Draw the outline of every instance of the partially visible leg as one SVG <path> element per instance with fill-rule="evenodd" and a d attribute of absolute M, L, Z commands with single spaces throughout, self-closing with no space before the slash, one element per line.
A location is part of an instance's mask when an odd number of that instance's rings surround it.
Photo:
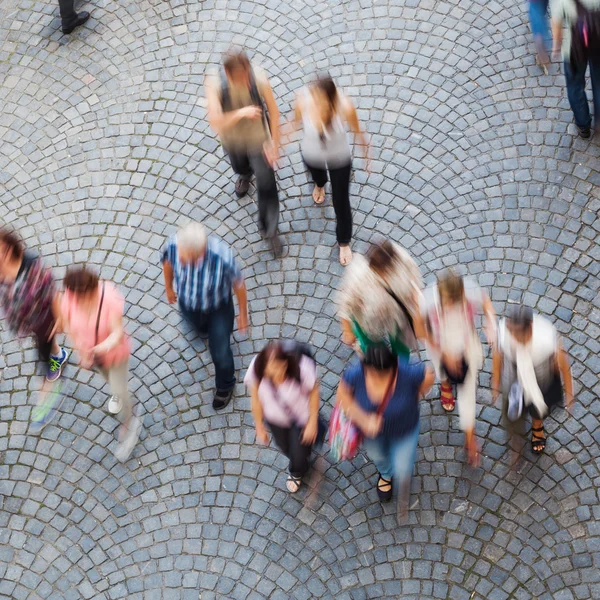
<path fill-rule="evenodd" d="M 569 60 L 565 60 L 564 64 L 568 99 L 574 115 L 575 122 L 580 131 L 581 137 L 589 137 L 589 132 L 591 124 L 591 119 L 588 101 L 585 90 L 585 73 L 587 68 L 587 64 L 579 66 L 574 69 L 571 65 Z"/>
<path fill-rule="evenodd" d="M 593 94 L 594 116 L 594 126 L 595 130 L 600 132 L 600 60 L 590 59 L 590 70 L 592 90 Z"/>
<path fill-rule="evenodd" d="M 131 418 L 133 414 L 133 403 L 128 389 L 129 373 L 129 364 L 128 360 L 120 364 L 114 365 L 103 371 L 109 385 L 111 392 L 120 400 L 121 408 L 119 415 L 121 421 L 126 428 L 129 427 Z"/>
<path fill-rule="evenodd" d="M 77 17 L 77 13 L 74 8 L 74 0 L 58 0 L 59 4 L 59 8 L 63 27 L 69 26 L 76 21 Z"/>
<path fill-rule="evenodd" d="M 234 310 L 233 301 L 231 298 L 228 303 L 215 311 L 211 312 L 207 319 L 208 335 L 208 346 L 215 368 L 215 383 L 217 392 L 223 392 L 216 395 L 223 398 L 223 402 L 212 403 L 215 409 L 224 408 L 230 401 L 233 389 L 236 383 L 234 361 L 230 343 L 234 322 Z"/>
<path fill-rule="evenodd" d="M 408 511 L 410 496 L 410 484 L 413 473 L 416 460 L 419 434 L 419 423 L 413 430 L 401 438 L 393 441 L 390 452 L 393 466 L 393 471 L 397 482 L 398 490 L 398 510 L 399 518 L 405 516 Z"/>
<path fill-rule="evenodd" d="M 547 73 L 547 66 L 549 62 L 549 57 L 546 48 L 546 42 L 549 38 L 548 17 L 548 0 L 529 0 L 529 12 L 531 28 L 535 43 L 538 62 Z"/>
<path fill-rule="evenodd" d="M 277 446 L 285 456 L 289 459 L 290 457 L 290 435 L 291 429 L 288 427 L 284 427 L 280 426 L 267 422 L 272 434 L 275 442 Z"/>
<path fill-rule="evenodd" d="M 301 438 L 303 429 L 297 426 L 293 426 L 291 430 L 290 445 L 290 474 L 294 477 L 303 477 L 309 469 L 309 459 L 312 452 L 312 444 L 306 445 L 302 444 Z"/>
<path fill-rule="evenodd" d="M 275 238 L 277 233 L 279 214 L 279 202 L 277 186 L 274 170 L 267 162 L 262 152 L 249 157 L 249 161 L 256 178 L 259 214 L 259 225 L 264 236 L 269 239 Z"/>
<path fill-rule="evenodd" d="M 379 478 L 377 484 L 377 490 L 378 496 L 381 501 L 387 501 L 391 499 L 392 493 L 392 483 L 394 475 L 393 464 L 391 453 L 389 440 L 380 436 L 374 439 L 367 438 L 363 441 L 363 445 L 369 457 L 373 462 L 378 470 L 379 474 Z"/>
<path fill-rule="evenodd" d="M 465 432 L 465 444 L 467 452 L 467 458 L 470 465 L 476 467 L 479 462 L 479 452 L 475 435 L 476 397 L 478 374 L 476 369 L 470 367 L 462 384 L 457 385 L 457 401 L 460 426 L 461 430 Z"/>
<path fill-rule="evenodd" d="M 340 261 L 343 265 L 347 265 L 351 261 L 352 255 L 350 248 L 350 244 L 352 236 L 352 215 L 349 192 L 352 164 L 346 166 L 334 169 L 330 169 L 330 174 L 332 189 L 332 200 L 336 216 L 336 236 L 338 244 L 340 247 Z"/>
<path fill-rule="evenodd" d="M 199 311 L 192 311 L 187 309 L 179 302 L 179 306 L 181 314 L 184 318 L 195 330 L 199 335 L 203 336 L 207 336 L 207 331 L 206 318 L 205 314 Z"/>
<path fill-rule="evenodd" d="M 252 174 L 252 170 L 248 156 L 244 153 L 228 152 L 232 168 L 239 176 L 235 186 L 236 195 L 240 198 L 246 195 L 249 188 L 249 184 Z"/>
<path fill-rule="evenodd" d="M 313 200 L 318 204 L 322 204 L 325 199 L 325 186 L 327 182 L 327 170 L 323 168 L 314 167 L 310 165 L 305 160 L 305 164 L 310 174 L 315 186 L 313 193 Z"/>

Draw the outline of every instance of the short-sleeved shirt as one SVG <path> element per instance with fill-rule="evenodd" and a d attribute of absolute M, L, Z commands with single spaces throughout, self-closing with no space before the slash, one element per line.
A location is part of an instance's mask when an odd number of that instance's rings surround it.
<path fill-rule="evenodd" d="M 64 294 L 61 301 L 61 313 L 68 323 L 68 334 L 79 353 L 86 356 L 96 344 L 100 344 L 108 338 L 111 332 L 110 327 L 112 321 L 123 316 L 125 303 L 124 298 L 114 285 L 110 282 L 100 281 L 99 286 L 98 302 L 95 309 L 90 312 L 81 310 L 76 296 L 67 289 Z M 131 351 L 129 337 L 125 334 L 122 341 L 112 350 L 100 358 L 102 366 L 108 368 L 116 364 L 121 364 L 127 360 Z M 102 294 L 102 287 L 104 287 L 104 297 L 100 311 L 100 302 Z M 96 342 L 96 325 L 98 321 L 98 336 Z"/>
<path fill-rule="evenodd" d="M 300 375 L 300 382 L 293 379 L 287 379 L 283 384 L 276 386 L 267 378 L 263 378 L 258 387 L 258 397 L 263 409 L 264 419 L 268 422 L 281 427 L 289 427 L 294 423 L 300 426 L 305 426 L 309 417 L 309 398 L 317 380 L 317 373 L 315 361 L 303 355 L 299 361 Z M 256 356 L 252 362 L 243 381 L 247 387 L 253 387 L 258 382 L 255 370 Z"/>
<path fill-rule="evenodd" d="M 227 152 L 243 153 L 241 152 L 253 153 L 261 150 L 264 143 L 270 136 L 269 132 L 263 119 L 250 119 L 244 118 L 237 122 L 233 127 L 220 133 L 221 143 Z M 230 110 L 237 110 L 253 104 L 249 87 L 242 87 L 233 85 L 229 81 L 229 86 Z M 258 67 L 252 66 L 257 89 L 260 95 L 264 99 L 264 91 L 269 84 L 264 71 Z M 207 85 L 218 91 L 219 98 L 222 98 L 222 81 L 221 70 L 208 77 Z"/>
<path fill-rule="evenodd" d="M 564 23 L 565 29 L 563 33 L 562 54 L 564 60 L 568 60 L 570 56 L 571 46 L 571 28 L 577 19 L 577 7 L 574 0 L 550 0 L 550 11 L 552 19 L 560 23 Z M 586 9 L 595 11 L 600 10 L 600 0 L 580 0 Z"/>
<path fill-rule="evenodd" d="M 414 430 L 419 421 L 419 390 L 425 376 L 425 366 L 422 362 L 408 363 L 398 360 L 398 375 L 394 391 L 383 413 L 383 424 L 382 429 L 378 437 L 397 438 L 402 437 Z M 373 413 L 378 410 L 378 406 L 372 403 L 367 393 L 364 367 L 358 358 L 345 369 L 342 379 L 353 391 L 353 397 L 363 411 Z"/>
<path fill-rule="evenodd" d="M 216 310 L 230 301 L 232 292 L 232 287 L 241 284 L 243 279 L 232 249 L 213 236 L 208 238 L 205 255 L 195 264 L 182 264 L 179 258 L 176 235 L 169 239 L 161 254 L 162 263 L 166 261 L 172 265 L 175 291 L 183 308 L 191 311 L 208 312 Z"/>

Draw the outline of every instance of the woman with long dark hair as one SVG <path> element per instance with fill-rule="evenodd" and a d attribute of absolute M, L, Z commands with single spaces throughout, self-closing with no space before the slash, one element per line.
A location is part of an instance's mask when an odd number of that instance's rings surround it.
<path fill-rule="evenodd" d="M 252 401 L 251 406 L 256 425 L 256 437 L 261 444 L 268 444 L 269 440 L 266 424 L 270 430 L 278 447 L 289 459 L 289 475 L 286 488 L 293 493 L 299 490 L 302 478 L 308 470 L 308 460 L 317 437 L 320 394 L 315 361 L 305 352 L 299 351 L 301 347 L 291 342 L 275 341 L 269 343 L 252 361 L 245 377 L 244 381 L 251 394 Z"/>
<path fill-rule="evenodd" d="M 347 138 L 346 127 L 353 133 L 359 145 L 363 147 L 365 157 L 368 161 L 368 149 L 367 140 L 358 120 L 356 109 L 350 99 L 340 92 L 329 75 L 320 77 L 298 95 L 295 107 L 295 125 L 302 123 L 304 135 L 301 145 L 302 156 L 314 182 L 313 198 L 316 204 L 322 204 L 325 199 L 325 184 L 330 177 L 332 192 L 332 199 L 337 221 L 336 236 L 340 251 L 340 263 L 345 266 L 352 260 L 350 245 L 352 234 L 352 215 L 349 194 L 350 181 L 352 166 L 352 152 Z"/>

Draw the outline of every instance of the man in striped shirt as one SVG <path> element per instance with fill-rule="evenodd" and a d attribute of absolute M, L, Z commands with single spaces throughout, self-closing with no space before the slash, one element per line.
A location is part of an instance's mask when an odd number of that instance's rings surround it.
<path fill-rule="evenodd" d="M 221 409 L 228 405 L 233 395 L 233 390 L 236 382 L 233 356 L 230 343 L 234 320 L 234 308 L 232 292 L 237 296 L 239 306 L 238 331 L 245 332 L 248 326 L 247 293 L 243 278 L 234 256 L 233 250 L 214 237 L 207 238 L 204 227 L 199 223 L 190 223 L 168 240 L 162 252 L 162 259 L 167 299 L 173 305 L 178 299 L 181 313 L 201 336 L 208 336 L 208 347 L 215 366 L 216 389 L 212 408 Z"/>

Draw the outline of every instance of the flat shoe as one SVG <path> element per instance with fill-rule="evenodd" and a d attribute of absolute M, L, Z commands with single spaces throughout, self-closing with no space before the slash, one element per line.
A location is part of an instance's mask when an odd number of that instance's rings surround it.
<path fill-rule="evenodd" d="M 78 13 L 75 21 L 71 25 L 67 26 L 63 26 L 62 29 L 63 34 L 69 34 L 73 32 L 76 28 L 82 25 L 87 22 L 90 17 L 90 13 L 86 11 L 81 11 L 83 12 Z"/>
<path fill-rule="evenodd" d="M 217 390 L 214 397 L 212 405 L 214 410 L 220 410 L 226 407 L 230 402 L 233 396 L 234 389 L 232 388 L 228 390 Z"/>

